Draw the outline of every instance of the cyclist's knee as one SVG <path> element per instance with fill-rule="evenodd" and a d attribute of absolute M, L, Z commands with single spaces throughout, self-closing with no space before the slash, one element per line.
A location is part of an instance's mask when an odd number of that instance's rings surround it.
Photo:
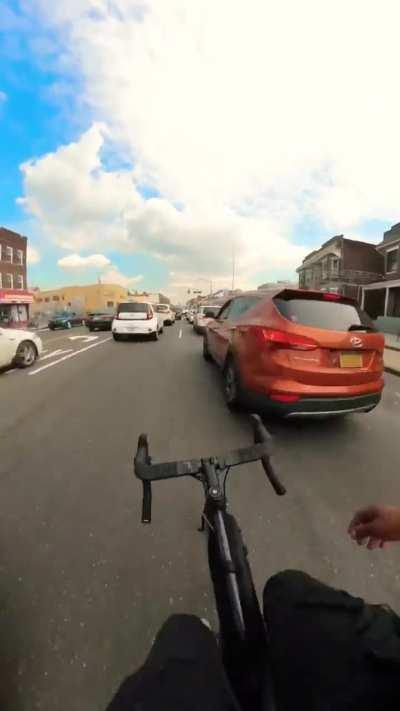
<path fill-rule="evenodd" d="M 202 622 L 200 618 L 194 615 L 186 614 L 173 614 L 164 622 L 159 632 L 158 636 L 175 638 L 177 636 L 188 638 L 187 637 L 199 636 L 203 637 L 210 633 L 210 629 Z"/>
<path fill-rule="evenodd" d="M 291 606 L 301 599 L 304 599 L 304 595 L 316 581 L 310 576 L 302 571 L 289 569 L 278 573 L 271 577 L 265 585 L 263 597 L 264 603 L 264 607 L 268 608 L 277 605 Z"/>

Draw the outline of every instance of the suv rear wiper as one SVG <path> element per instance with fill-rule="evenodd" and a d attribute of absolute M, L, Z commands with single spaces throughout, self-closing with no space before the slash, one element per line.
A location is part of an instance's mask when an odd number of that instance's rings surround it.
<path fill-rule="evenodd" d="M 370 332 L 374 332 L 377 330 L 373 327 L 368 325 L 358 324 L 353 324 L 348 327 L 348 331 L 355 331 L 360 330 L 360 331 L 364 330 Z"/>

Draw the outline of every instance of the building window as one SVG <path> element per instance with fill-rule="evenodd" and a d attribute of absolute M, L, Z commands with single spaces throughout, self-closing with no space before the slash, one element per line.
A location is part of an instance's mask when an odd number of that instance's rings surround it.
<path fill-rule="evenodd" d="M 43 301 L 43 299 L 42 298 L 38 298 L 35 300 L 39 303 L 42 303 Z"/>
<path fill-rule="evenodd" d="M 326 279 L 328 276 L 328 260 L 326 256 L 322 261 L 322 279 Z"/>
<path fill-rule="evenodd" d="M 16 251 L 16 263 L 20 265 L 23 265 L 23 250 L 19 249 L 17 250 Z"/>
<path fill-rule="evenodd" d="M 5 261 L 11 263 L 12 263 L 13 259 L 13 248 L 8 246 L 6 246 L 5 257 Z"/>
<path fill-rule="evenodd" d="M 62 300 L 64 301 L 65 300 L 65 296 L 63 294 L 62 296 Z"/>
<path fill-rule="evenodd" d="M 23 289 L 24 287 L 24 280 L 22 275 L 16 275 L 15 278 L 15 288 L 18 289 Z"/>
<path fill-rule="evenodd" d="M 337 275 L 339 271 L 339 259 L 337 258 L 333 258 L 331 261 L 331 271 L 333 275 Z"/>
<path fill-rule="evenodd" d="M 12 289 L 13 287 L 13 275 L 8 273 L 9 274 L 5 274 L 5 281 L 4 288 L 8 289 Z"/>
<path fill-rule="evenodd" d="M 114 302 L 112 301 L 108 301 L 107 303 L 107 307 L 110 308 L 114 307 Z"/>
<path fill-rule="evenodd" d="M 51 298 L 47 297 L 45 299 L 45 303 L 49 303 L 50 299 Z"/>
<path fill-rule="evenodd" d="M 55 295 L 53 297 L 53 301 L 58 301 L 60 300 L 59 296 Z"/>
<path fill-rule="evenodd" d="M 398 247 L 397 247 L 386 252 L 386 272 L 388 273 L 397 271 L 398 263 Z"/>

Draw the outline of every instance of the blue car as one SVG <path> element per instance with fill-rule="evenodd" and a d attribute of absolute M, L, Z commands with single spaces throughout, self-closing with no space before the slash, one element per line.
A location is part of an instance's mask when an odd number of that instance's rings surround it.
<path fill-rule="evenodd" d="M 69 329 L 75 326 L 80 326 L 86 324 L 83 318 L 75 313 L 67 312 L 63 313 L 57 314 L 49 321 L 48 326 L 50 330 L 61 329 Z"/>

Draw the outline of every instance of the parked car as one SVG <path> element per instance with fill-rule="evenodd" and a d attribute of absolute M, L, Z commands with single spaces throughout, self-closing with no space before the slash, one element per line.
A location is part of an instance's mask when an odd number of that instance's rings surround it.
<path fill-rule="evenodd" d="M 171 308 L 168 304 L 156 304 L 156 312 L 161 315 L 164 325 L 173 325 L 175 321 L 175 314 Z"/>
<path fill-rule="evenodd" d="M 277 292 L 248 292 L 232 299 L 223 306 L 215 320 L 209 322 L 205 331 L 203 345 L 204 357 L 215 361 L 222 368 L 226 403 L 231 408 L 247 402 L 283 416 L 338 415 L 353 412 L 369 412 L 380 402 L 383 385 L 383 361 L 384 337 L 376 331 L 369 317 L 353 300 L 335 293 L 330 293 L 285 289 Z"/>
<path fill-rule="evenodd" d="M 116 342 L 124 338 L 136 335 L 148 336 L 154 340 L 158 340 L 159 336 L 163 331 L 164 322 L 162 316 L 156 312 L 151 304 L 146 302 L 123 302 L 118 305 L 116 315 L 112 322 L 112 327 L 113 337 Z"/>
<path fill-rule="evenodd" d="M 194 316 L 193 325 L 193 329 L 198 333 L 204 333 L 206 327 L 209 322 L 217 316 L 221 308 L 221 305 L 204 305 L 199 308 L 197 312 Z"/>
<path fill-rule="evenodd" d="M 85 324 L 85 319 L 73 312 L 64 312 L 55 315 L 48 323 L 49 330 L 54 330 L 58 328 L 66 329 L 70 329 L 74 326 L 80 326 Z"/>
<path fill-rule="evenodd" d="M 18 329 L 0 328 L 0 367 L 6 367 L 12 365 L 23 368 L 33 365 L 42 352 L 42 342 L 40 338 L 36 333 L 22 329 Z"/>
<path fill-rule="evenodd" d="M 110 312 L 104 311 L 97 311 L 95 312 L 90 312 L 87 317 L 85 322 L 87 327 L 89 331 L 100 330 L 111 330 L 113 320 L 115 315 L 114 311 Z"/>
<path fill-rule="evenodd" d="M 175 319 L 177 320 L 181 320 L 182 318 L 182 311 L 179 309 L 178 308 L 175 312 Z"/>

